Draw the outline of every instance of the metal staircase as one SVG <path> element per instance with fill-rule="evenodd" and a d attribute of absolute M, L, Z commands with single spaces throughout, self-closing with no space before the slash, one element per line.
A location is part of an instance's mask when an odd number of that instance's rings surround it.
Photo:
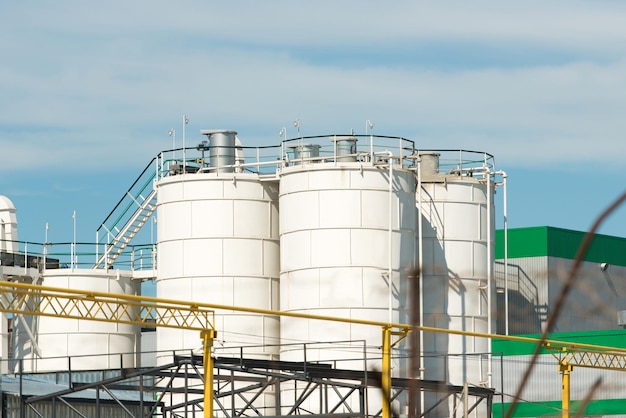
<path fill-rule="evenodd" d="M 157 195 L 154 185 L 157 170 L 154 170 L 156 158 L 151 161 L 97 230 L 98 247 L 102 246 L 104 250 L 102 254 L 98 256 L 93 268 L 107 268 L 111 267 L 150 218 L 156 209 Z"/>

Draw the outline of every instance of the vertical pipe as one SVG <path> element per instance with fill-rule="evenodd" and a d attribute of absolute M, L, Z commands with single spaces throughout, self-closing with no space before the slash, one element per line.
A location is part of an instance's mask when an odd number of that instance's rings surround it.
<path fill-rule="evenodd" d="M 76 267 L 77 269 L 76 238 L 76 209 L 75 211 L 74 209 L 72 218 L 73 220 L 73 233 L 72 254 L 72 259 L 71 261 L 72 269 L 73 271 Z"/>
<path fill-rule="evenodd" d="M 183 159 L 183 173 L 186 173 L 186 164 L 187 160 L 186 159 L 186 146 L 185 142 L 186 136 L 186 126 L 189 121 L 189 120 L 186 115 L 183 115 L 182 137 L 182 143 L 183 151 L 182 149 Z"/>
<path fill-rule="evenodd" d="M 280 379 L 277 379 L 275 384 L 274 385 L 274 394 L 275 392 L 274 400 L 275 398 L 274 414 L 278 416 L 281 412 L 281 396 L 280 383 Z"/>
<path fill-rule="evenodd" d="M 19 381 L 19 410 L 20 418 L 24 418 L 25 416 L 24 400 L 23 393 L 23 374 L 24 370 L 23 359 L 19 359 L 18 361 Z"/>
<path fill-rule="evenodd" d="M 503 217 L 504 239 L 504 273 L 505 295 L 505 335 L 509 335 L 509 300 L 508 277 L 508 222 L 507 199 L 507 174 L 504 172 L 502 172 L 503 180 Z"/>
<path fill-rule="evenodd" d="M 206 330 L 201 332 L 201 336 L 203 340 L 203 348 L 204 380 L 204 418 L 213 418 L 213 403 L 214 399 L 213 394 L 213 385 L 214 375 L 213 361 L 211 355 L 213 340 L 216 334 L 215 330 L 211 329 L 212 330 Z"/>
<path fill-rule="evenodd" d="M 392 255 L 393 257 L 392 249 L 393 231 L 392 218 L 393 196 L 393 153 L 388 150 L 389 160 L 389 200 L 388 205 L 389 215 L 388 244 L 388 275 L 389 297 L 389 322 L 392 323 L 393 322 L 392 311 Z"/>
<path fill-rule="evenodd" d="M 382 403 L 382 418 L 391 418 L 391 352 L 390 354 L 391 347 L 391 326 L 386 326 L 382 328 L 382 336 L 383 340 L 382 347 L 382 374 L 381 379 Z"/>
<path fill-rule="evenodd" d="M 562 418 L 570 418 L 570 373 L 573 368 L 566 360 L 562 360 L 559 365 L 559 370 L 562 374 Z"/>
<path fill-rule="evenodd" d="M 486 168 L 487 184 L 487 311 L 487 333 L 492 335 L 492 288 L 493 284 L 492 279 L 493 272 L 492 271 L 493 256 L 492 249 L 492 224 L 491 220 L 492 212 L 492 206 L 493 200 L 491 178 L 492 173 L 488 167 Z M 489 353 L 488 358 L 488 365 L 487 380 L 489 387 L 491 387 L 492 375 L 491 355 Z M 491 352 L 491 339 L 488 340 L 489 347 L 488 352 Z"/>
<path fill-rule="evenodd" d="M 139 398 L 140 396 L 139 402 L 140 412 L 140 416 L 143 417 L 145 416 L 144 405 L 144 394 L 143 396 L 144 390 L 144 375 L 140 373 L 139 380 L 140 378 Z"/>
<path fill-rule="evenodd" d="M 462 150 L 459 150 L 459 170 L 461 173 L 463 168 L 462 155 Z"/>
<path fill-rule="evenodd" d="M 504 396 L 505 392 L 504 383 L 504 377 L 503 356 L 503 352 L 499 352 L 500 358 L 500 377 L 501 387 L 500 396 L 501 402 L 500 400 L 501 406 L 501 418 L 504 418 L 505 411 L 504 404 Z"/>
<path fill-rule="evenodd" d="M 415 417 L 421 414 L 418 407 L 418 398 L 417 375 L 419 368 L 419 355 L 421 348 L 419 342 L 419 334 L 414 327 L 409 336 L 410 340 L 409 371 L 408 375 L 409 381 L 408 393 L 409 393 L 407 416 L 411 417 Z M 418 290 L 419 282 L 419 273 L 415 275 L 415 268 L 413 268 L 413 273 L 408 277 L 409 293 L 410 297 L 408 305 L 410 309 L 410 324 L 415 327 L 420 325 L 418 319 L 421 306 L 417 301 L 419 300 Z"/>
<path fill-rule="evenodd" d="M 418 183 L 417 191 L 418 217 L 418 262 L 419 274 L 418 278 L 419 282 L 419 296 L 420 300 L 419 319 L 419 325 L 424 326 L 424 304 L 423 271 L 423 227 L 422 204 L 422 188 L 421 165 L 421 156 L 417 159 L 418 165 L 417 169 Z M 416 354 L 420 356 L 419 375 L 420 380 L 424 380 L 424 360 L 423 356 L 424 338 L 424 331 L 420 328 L 419 335 L 420 352 Z M 423 408 L 425 400 L 424 391 L 420 389 L 420 408 Z"/>
<path fill-rule="evenodd" d="M 95 399 L 96 407 L 96 418 L 100 418 L 100 386 L 97 386 L 96 389 L 96 401 Z"/>

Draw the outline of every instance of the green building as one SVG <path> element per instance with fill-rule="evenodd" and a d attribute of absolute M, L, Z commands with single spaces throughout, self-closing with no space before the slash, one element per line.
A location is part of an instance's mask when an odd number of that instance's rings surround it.
<path fill-rule="evenodd" d="M 585 233 L 550 227 L 533 227 L 508 230 L 506 257 L 504 230 L 497 231 L 496 244 L 497 330 L 499 334 L 519 335 L 539 337 L 555 307 L 555 303 L 572 268 Z M 550 339 L 605 346 L 626 348 L 626 239 L 604 235 L 596 235 L 582 260 L 578 274 L 553 327 Z M 593 394 L 584 416 L 626 416 L 626 373 L 618 370 L 603 370 L 592 368 L 575 367 L 570 375 L 572 409 L 576 410 L 576 402 L 585 398 L 595 381 L 601 378 L 601 386 Z M 522 394 L 514 417 L 561 416 L 562 384 L 557 359 L 550 353 L 543 351 Z M 493 386 L 505 393 L 501 400 L 494 399 L 494 416 L 501 416 L 515 394 L 535 348 L 534 344 L 509 341 L 493 341 Z M 626 367 L 625 360 L 616 362 L 617 368 Z"/>

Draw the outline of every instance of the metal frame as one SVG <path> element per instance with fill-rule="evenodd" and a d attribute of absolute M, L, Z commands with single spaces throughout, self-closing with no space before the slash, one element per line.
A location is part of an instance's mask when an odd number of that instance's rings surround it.
<path fill-rule="evenodd" d="M 367 412 L 366 406 L 368 388 L 381 388 L 381 373 L 362 370 L 337 369 L 328 364 L 219 357 L 214 359 L 214 398 L 216 415 L 224 417 L 249 416 L 259 416 L 274 418 L 302 415 L 321 418 L 344 417 L 381 417 L 384 411 Z M 204 413 L 204 376 L 202 355 L 174 355 L 171 362 L 160 367 L 119 369 L 119 376 L 106 378 L 90 383 L 69 383 L 67 389 L 37 396 L 27 396 L 21 393 L 17 394 L 21 400 L 21 417 L 27 408 L 38 416 L 43 416 L 41 403 L 60 402 L 76 412 L 78 403 L 93 402 L 93 400 L 67 396 L 89 390 L 103 391 L 112 398 L 106 401 L 96 398 L 95 416 L 99 416 L 101 404 L 118 404 L 123 416 L 137 418 L 116 395 L 120 391 L 138 392 L 140 410 L 145 411 L 143 417 L 195 417 Z M 489 417 L 494 393 L 493 389 L 447 385 L 443 382 L 402 379 L 397 378 L 391 381 L 391 402 L 406 392 L 412 386 L 425 391 L 441 393 L 440 404 L 450 396 L 474 398 L 470 411 L 486 400 Z M 275 406 L 265 409 L 256 402 L 266 394 L 275 397 Z M 309 411 L 303 408 L 303 402 L 312 399 L 319 402 L 319 411 Z M 166 406 L 166 398 L 175 394 L 184 394 L 184 401 Z M 292 400 L 281 399 L 281 389 L 296 388 Z M 358 410 L 352 410 L 351 405 L 358 404 Z M 424 411 L 421 416 L 425 416 L 429 411 Z"/>

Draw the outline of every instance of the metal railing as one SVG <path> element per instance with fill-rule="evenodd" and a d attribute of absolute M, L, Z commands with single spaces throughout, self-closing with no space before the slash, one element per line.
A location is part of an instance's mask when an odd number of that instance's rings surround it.
<path fill-rule="evenodd" d="M 337 164 L 353 162 L 378 165 L 392 163 L 406 169 L 416 169 L 420 156 L 427 154 L 437 156 L 438 172 L 472 176 L 474 170 L 487 168 L 491 172 L 495 171 L 494 157 L 487 153 L 468 150 L 446 150 L 416 149 L 414 141 L 400 137 L 373 135 L 336 134 L 330 135 L 298 137 L 281 141 L 279 145 L 250 147 L 240 145 L 212 147 L 205 141 L 194 147 L 174 149 L 161 152 L 149 162 L 98 228 L 96 232 L 96 261 L 93 267 L 109 267 L 117 262 L 118 257 L 126 258 L 125 263 L 134 264 L 132 252 L 129 261 L 125 248 L 151 218 L 156 207 L 156 183 L 165 177 L 183 174 L 224 173 L 245 173 L 271 177 L 276 176 L 285 168 L 296 165 L 327 163 Z M 218 155 L 220 151 L 224 151 L 233 157 L 227 163 Z M 150 245 L 155 245 L 154 232 L 150 238 Z M 142 254 L 138 260 L 145 260 Z"/>
<path fill-rule="evenodd" d="M 28 275 L 36 271 L 41 272 L 52 269 L 87 269 L 92 268 L 94 259 L 97 255 L 94 249 L 98 247 L 97 243 L 89 242 L 58 242 L 40 243 L 21 241 L 3 241 L 15 250 L 5 251 L 0 251 L 0 266 L 20 269 L 23 274 Z M 152 270 L 156 269 L 156 244 L 149 243 L 145 244 L 130 245 L 121 253 L 114 264 L 109 267 L 122 270 L 139 271 Z"/>

